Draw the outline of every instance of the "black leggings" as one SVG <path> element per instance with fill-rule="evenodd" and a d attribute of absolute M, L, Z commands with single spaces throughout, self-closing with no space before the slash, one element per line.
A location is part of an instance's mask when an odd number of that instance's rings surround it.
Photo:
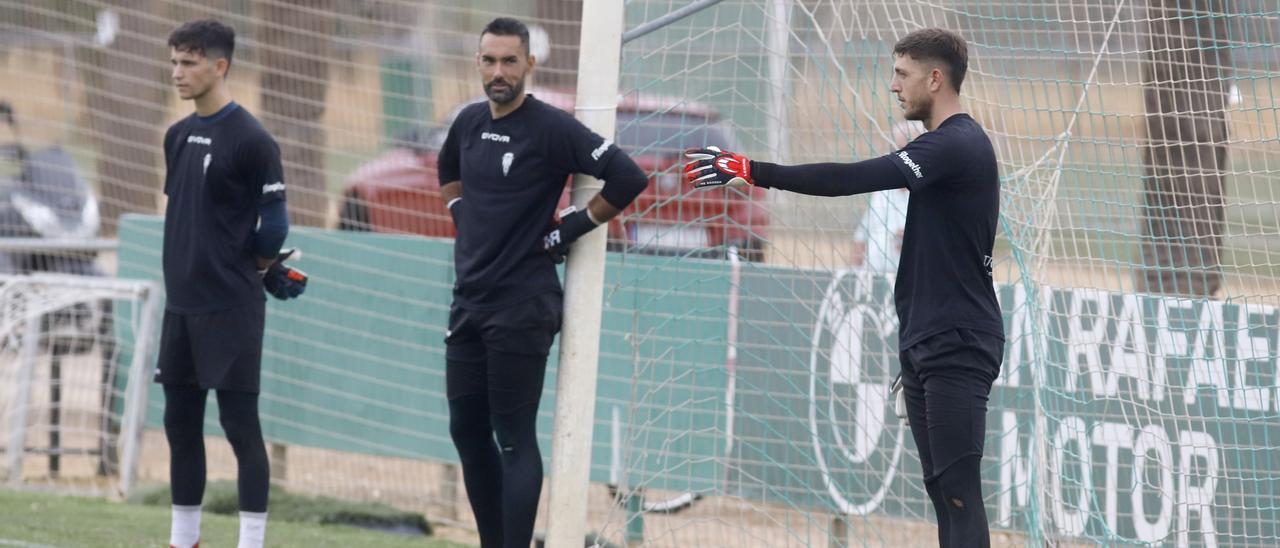
<path fill-rule="evenodd" d="M 206 464 L 203 429 L 207 391 L 195 385 L 164 384 L 164 392 L 166 397 L 164 417 L 165 429 L 170 448 L 170 476 L 173 504 L 183 506 L 201 505 L 206 483 Z M 266 512 L 268 503 L 269 477 L 269 464 L 259 420 L 257 393 L 220 390 L 216 391 L 221 425 L 237 459 L 239 510 L 247 512 Z"/>
<path fill-rule="evenodd" d="M 966 329 L 955 329 L 924 339 L 901 353 L 902 377 L 911 431 L 919 452 L 926 490 L 933 504 L 938 523 L 939 546 L 943 548 L 982 548 L 990 546 L 989 530 L 981 488 L 980 464 L 984 449 L 988 397 L 1002 360 L 1003 341 L 993 336 Z"/>
<path fill-rule="evenodd" d="M 482 548 L 518 547 L 529 548 L 543 480 L 542 460 L 536 436 L 536 421 L 547 357 L 489 350 L 483 361 L 447 360 L 447 379 L 450 415 L 450 432 L 462 464 L 464 481 L 480 535 Z"/>

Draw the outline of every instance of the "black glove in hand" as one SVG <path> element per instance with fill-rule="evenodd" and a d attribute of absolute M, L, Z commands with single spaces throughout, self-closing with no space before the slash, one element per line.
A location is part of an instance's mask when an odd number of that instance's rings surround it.
<path fill-rule="evenodd" d="M 597 226 L 591 219 L 585 209 L 579 210 L 571 207 L 561 212 L 560 223 L 543 237 L 543 250 L 550 254 L 556 264 L 563 263 L 572 243 Z"/>
<path fill-rule="evenodd" d="M 305 292 L 308 279 L 307 275 L 301 271 L 287 266 L 283 263 L 296 253 L 296 249 L 287 249 L 281 251 L 276 260 L 261 273 L 265 291 L 277 299 L 286 300 L 298 297 Z"/>

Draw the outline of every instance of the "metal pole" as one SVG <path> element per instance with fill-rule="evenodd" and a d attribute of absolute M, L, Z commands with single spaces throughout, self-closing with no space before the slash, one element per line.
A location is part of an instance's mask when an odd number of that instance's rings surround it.
<path fill-rule="evenodd" d="M 62 395 L 61 384 L 62 380 L 61 367 L 61 356 L 56 342 L 51 341 L 52 352 L 50 367 L 50 405 L 49 420 L 50 430 L 48 434 L 49 442 L 48 464 L 50 477 L 56 479 L 60 472 L 61 440 L 61 405 Z"/>
<path fill-rule="evenodd" d="M 791 1 L 787 0 L 769 0 L 769 11 L 767 31 L 767 42 L 769 93 L 769 99 L 766 122 L 768 127 L 767 136 L 769 151 L 776 162 L 788 163 L 789 148 L 786 98 L 789 94 L 788 73 Z"/>
<path fill-rule="evenodd" d="M 0 252 L 43 252 L 47 251 L 76 252 L 92 252 L 115 251 L 120 243 L 116 239 L 102 238 L 64 239 L 56 238 L 52 239 L 36 238 L 0 238 Z"/>
<path fill-rule="evenodd" d="M 41 314 L 37 308 L 29 311 L 26 319 L 19 359 L 15 390 L 15 407 L 10 428 L 10 438 L 8 444 L 8 455 L 9 481 L 12 486 L 18 486 L 22 484 L 23 462 L 26 451 L 25 442 L 33 379 L 40 341 Z"/>
<path fill-rule="evenodd" d="M 720 3 L 723 0 L 701 0 L 687 5 L 651 21 L 640 25 L 623 33 L 621 43 L 625 44 L 662 28 L 677 21 Z M 584 24 L 587 18 L 584 13 Z"/>
<path fill-rule="evenodd" d="M 151 342 L 160 314 L 160 294 L 158 284 L 153 284 L 142 293 L 144 299 L 137 313 L 142 314 L 125 390 L 125 403 L 122 415 L 121 440 L 122 457 L 121 462 L 119 491 L 122 496 L 127 497 L 132 491 L 136 477 L 141 448 L 143 428 L 147 413 L 150 378 L 154 365 L 149 351 L 152 347 Z"/>

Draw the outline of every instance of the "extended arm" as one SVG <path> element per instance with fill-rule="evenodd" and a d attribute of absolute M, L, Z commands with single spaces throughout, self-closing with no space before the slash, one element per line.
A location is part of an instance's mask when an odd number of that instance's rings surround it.
<path fill-rule="evenodd" d="M 907 181 L 888 155 L 853 163 L 821 163 L 787 166 L 763 162 L 754 162 L 741 155 L 709 147 L 686 151 L 687 162 L 685 168 L 686 179 L 697 189 L 704 189 L 748 184 L 816 196 L 844 196 L 907 187 Z"/>
<path fill-rule="evenodd" d="M 854 163 L 821 163 L 787 166 L 763 162 L 752 162 L 752 172 L 755 186 L 776 189 L 817 196 L 846 196 L 907 187 L 907 181 L 887 156 L 883 156 Z"/>

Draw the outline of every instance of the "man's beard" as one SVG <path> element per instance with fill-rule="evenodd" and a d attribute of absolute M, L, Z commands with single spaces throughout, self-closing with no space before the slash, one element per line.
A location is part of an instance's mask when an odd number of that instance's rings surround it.
<path fill-rule="evenodd" d="M 932 110 L 932 101 L 930 100 L 926 103 L 922 103 L 918 102 L 911 105 L 911 108 L 904 112 L 904 119 L 910 121 L 925 121 L 929 116 Z"/>
<path fill-rule="evenodd" d="M 508 87 L 503 91 L 494 91 L 492 86 L 498 81 L 494 80 L 484 86 L 485 91 L 488 98 L 495 103 L 500 104 L 508 104 L 523 94 L 524 88 L 524 83 L 522 79 L 519 83 L 513 85 L 511 82 L 504 80 L 500 82 Z"/>

